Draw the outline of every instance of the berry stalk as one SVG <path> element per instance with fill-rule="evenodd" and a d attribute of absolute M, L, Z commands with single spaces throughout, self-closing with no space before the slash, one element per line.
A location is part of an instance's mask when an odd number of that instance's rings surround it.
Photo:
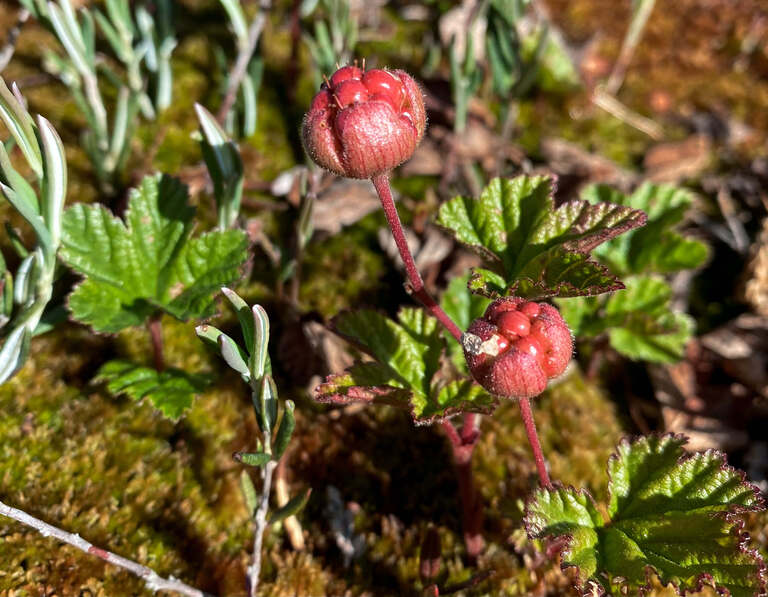
<path fill-rule="evenodd" d="M 414 295 L 432 315 L 436 317 L 458 342 L 461 342 L 462 331 L 450 318 L 426 290 L 422 279 L 411 253 L 392 197 L 388 174 L 384 173 L 371 178 L 381 201 L 387 220 L 399 252 L 404 263 L 409 282 Z"/>
<path fill-rule="evenodd" d="M 548 473 L 545 459 L 538 436 L 529 398 L 520 398 L 518 402 L 526 431 L 529 443 L 532 449 L 537 469 L 540 482 L 545 488 L 550 489 L 553 487 Z"/>

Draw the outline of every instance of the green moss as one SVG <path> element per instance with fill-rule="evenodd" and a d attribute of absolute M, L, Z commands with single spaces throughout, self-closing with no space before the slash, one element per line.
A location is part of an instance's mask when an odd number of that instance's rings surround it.
<path fill-rule="evenodd" d="M 379 247 L 374 233 L 383 217 L 377 212 L 365 218 L 355 226 L 345 229 L 332 237 L 314 240 L 307 249 L 305 254 L 300 295 L 301 302 L 307 310 L 316 310 L 325 316 L 330 317 L 365 300 L 361 295 L 373 295 L 381 286 L 381 279 L 387 270 L 387 262 Z"/>
<path fill-rule="evenodd" d="M 96 355 L 102 354 L 109 343 L 78 327 L 70 326 L 35 341 L 30 362 L 16 377 L 0 388 L 0 434 L 5 439 L 0 446 L 0 468 L 3 472 L 2 499 L 62 527 L 79 533 L 95 544 L 139 560 L 165 574 L 173 574 L 205 588 L 215 586 L 214 570 L 245 550 L 250 540 L 246 515 L 237 490 L 237 472 L 229 459 L 236 433 L 243 424 L 243 401 L 239 392 L 223 388 L 214 389 L 196 402 L 186 419 L 175 427 L 158 416 L 150 406 L 112 398 L 86 383 Z M 104 579 L 100 586 L 108 595 L 149 594 L 135 578 L 72 549 L 52 549 L 52 541 L 5 519 L 0 521 L 0 533 L 4 537 L 3 569 L 7 571 L 0 579 L 0 590 L 40 587 L 45 582 L 67 595 L 69 587 L 83 587 L 94 578 Z M 173 332 L 169 336 L 170 356 L 175 356 Z M 200 343 L 187 341 L 187 354 Z"/>

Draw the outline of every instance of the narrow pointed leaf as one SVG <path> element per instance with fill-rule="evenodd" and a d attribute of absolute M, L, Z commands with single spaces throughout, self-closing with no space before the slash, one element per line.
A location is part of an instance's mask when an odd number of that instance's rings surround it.
<path fill-rule="evenodd" d="M 262 467 L 272 459 L 270 454 L 262 452 L 237 452 L 233 455 L 235 460 L 243 464 L 254 467 Z"/>
<path fill-rule="evenodd" d="M 217 328 L 208 324 L 203 324 L 195 328 L 196 335 L 202 340 L 206 342 L 213 347 L 217 349 L 219 348 L 219 342 L 218 338 L 224 333 Z"/>
<path fill-rule="evenodd" d="M 224 287 L 220 289 L 230 302 L 234 308 L 240 324 L 247 353 L 250 355 L 254 353 L 254 335 L 255 329 L 253 313 L 245 301 L 236 293 L 228 288 Z"/>
<path fill-rule="evenodd" d="M 250 517 L 253 517 L 256 511 L 258 504 L 258 496 L 255 487 L 247 470 L 242 470 L 240 477 L 240 485 L 246 505 Z"/>
<path fill-rule="evenodd" d="M 269 339 L 269 319 L 265 310 L 260 305 L 256 305 L 251 309 L 253 325 L 253 331 L 251 359 L 249 363 L 253 379 L 259 379 L 266 373 L 271 373 L 271 365 L 269 359 L 268 345 Z M 247 324 L 243 327 L 244 331 L 248 326 Z"/>
<path fill-rule="evenodd" d="M 287 400 L 284 407 L 283 416 L 276 435 L 273 452 L 273 457 L 276 462 L 282 457 L 287 447 L 295 428 L 295 420 L 294 415 L 295 405 L 291 400 Z"/>
<path fill-rule="evenodd" d="M 250 372 L 247 365 L 247 356 L 231 338 L 225 334 L 221 334 L 218 338 L 218 342 L 221 355 L 229 367 L 237 372 L 246 379 L 250 379 Z"/>
<path fill-rule="evenodd" d="M 4 383 L 18 371 L 24 363 L 28 354 L 31 335 L 30 331 L 26 326 L 22 325 L 13 330 L 3 341 L 2 349 L 0 349 L 0 384 Z"/>
<path fill-rule="evenodd" d="M 304 492 L 294 497 L 282 507 L 277 509 L 272 512 L 268 520 L 269 524 L 276 524 L 289 517 L 298 514 L 306 505 L 313 490 L 309 489 Z"/>
<path fill-rule="evenodd" d="M 8 88 L 4 79 L 0 76 L 0 118 L 4 123 L 20 148 L 29 165 L 40 180 L 43 176 L 42 155 L 36 141 L 33 119 L 26 109 Z"/>

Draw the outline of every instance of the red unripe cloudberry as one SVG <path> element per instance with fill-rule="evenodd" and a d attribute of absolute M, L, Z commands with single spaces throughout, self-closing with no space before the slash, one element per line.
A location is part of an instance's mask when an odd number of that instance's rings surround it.
<path fill-rule="evenodd" d="M 573 341 L 570 331 L 558 310 L 549 304 L 531 302 L 515 297 L 506 297 L 494 301 L 487 309 L 483 317 L 472 321 L 462 340 L 466 359 L 472 376 L 490 393 L 509 398 L 531 398 L 541 393 L 546 387 L 548 380 L 562 374 L 571 359 L 573 348 Z"/>
<path fill-rule="evenodd" d="M 424 134 L 426 119 L 423 96 L 416 82 L 406 73 L 400 70 L 375 69 L 364 71 L 356 66 L 345 66 L 335 72 L 316 95 L 303 122 L 302 137 L 307 152 L 317 164 L 339 175 L 354 178 L 371 178 L 389 171 L 411 157 Z"/>

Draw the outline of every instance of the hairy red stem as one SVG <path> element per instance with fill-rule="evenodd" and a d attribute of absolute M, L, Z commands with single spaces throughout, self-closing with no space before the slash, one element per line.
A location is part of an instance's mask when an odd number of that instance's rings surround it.
<path fill-rule="evenodd" d="M 546 462 L 540 444 L 534 420 L 529 398 L 523 398 L 518 400 L 519 406 L 529 442 L 532 449 L 541 484 L 546 488 L 551 489 L 552 485 L 546 466 Z"/>
<path fill-rule="evenodd" d="M 425 289 L 423 281 L 408 247 L 406 238 L 395 205 L 391 192 L 388 174 L 375 175 L 372 180 L 380 199 L 390 228 L 399 252 L 404 264 L 412 291 L 415 296 L 432 315 L 436 317 L 458 342 L 461 342 L 462 331 L 449 317 Z"/>

